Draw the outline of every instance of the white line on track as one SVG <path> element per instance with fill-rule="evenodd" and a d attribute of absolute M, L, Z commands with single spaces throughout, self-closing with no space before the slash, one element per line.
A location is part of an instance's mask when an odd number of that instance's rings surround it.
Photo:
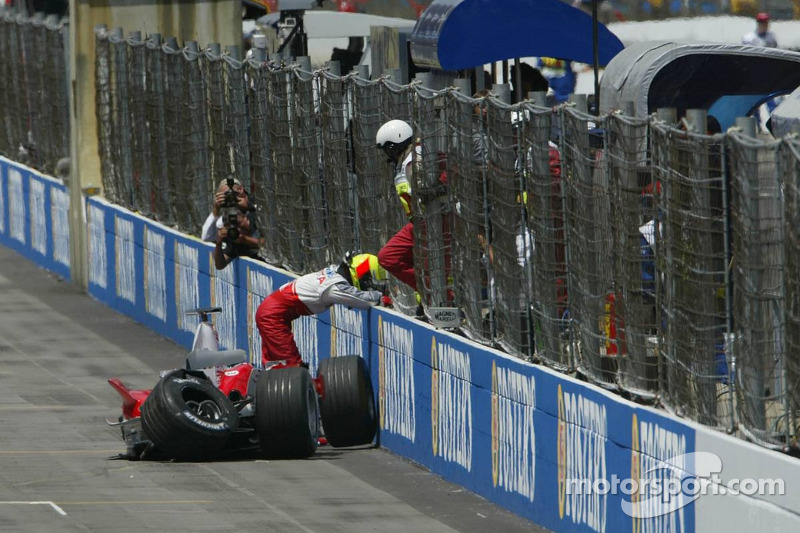
<path fill-rule="evenodd" d="M 0 501 L 0 505 L 45 505 L 49 506 L 58 513 L 63 516 L 67 516 L 67 513 L 60 507 L 51 501 Z"/>

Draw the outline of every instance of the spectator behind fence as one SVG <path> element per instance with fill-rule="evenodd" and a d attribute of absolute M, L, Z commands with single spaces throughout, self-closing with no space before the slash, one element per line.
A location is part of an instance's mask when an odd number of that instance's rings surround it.
<path fill-rule="evenodd" d="M 376 256 L 369 254 L 360 254 L 348 253 L 339 265 L 333 264 L 320 271 L 305 275 L 284 285 L 263 300 L 256 311 L 256 324 L 262 340 L 262 362 L 285 360 L 290 365 L 303 365 L 292 331 L 292 322 L 300 316 L 322 313 L 335 304 L 365 309 L 379 304 L 385 291 L 386 272 L 379 264 Z"/>
<path fill-rule="evenodd" d="M 775 48 L 778 46 L 776 38 L 773 32 L 769 31 L 770 18 L 769 14 L 765 12 L 757 13 L 756 20 L 756 27 L 755 31 L 749 32 L 742 37 L 742 44 L 754 46 Z"/>
<path fill-rule="evenodd" d="M 559 104 L 567 101 L 571 95 L 575 90 L 577 79 L 572 62 L 554 58 L 542 57 L 538 61 L 538 67 L 541 73 L 548 83 L 549 89 L 552 93 L 547 96 L 553 99 L 550 103 Z"/>
<path fill-rule="evenodd" d="M 476 165 L 483 165 L 486 161 L 488 153 L 488 140 L 486 131 L 487 127 L 486 116 L 486 107 L 481 102 L 477 102 L 473 107 L 473 131 L 472 135 L 473 153 L 473 163 Z M 473 98 L 478 99 L 485 99 L 490 93 L 490 89 L 484 89 L 473 94 Z"/>
<path fill-rule="evenodd" d="M 388 158 L 388 162 L 395 165 L 394 185 L 405 214 L 409 220 L 383 247 L 378 254 L 378 261 L 383 268 L 405 284 L 416 290 L 416 278 L 414 269 L 413 250 L 414 244 L 412 214 L 411 209 L 412 193 L 410 183 L 412 175 L 412 167 L 414 152 L 421 156 L 421 147 L 412 143 L 413 131 L 410 125 L 401 120 L 390 120 L 380 127 L 376 136 L 377 147 L 384 151 Z"/>
<path fill-rule="evenodd" d="M 205 221 L 201 235 L 202 240 L 215 243 L 214 258 L 216 269 L 224 269 L 235 257 L 244 256 L 263 261 L 259 254 L 260 248 L 264 244 L 258 235 L 254 214 L 255 210 L 249 201 L 249 197 L 238 179 L 230 177 L 222 181 L 217 190 L 212 208 L 212 212 Z"/>

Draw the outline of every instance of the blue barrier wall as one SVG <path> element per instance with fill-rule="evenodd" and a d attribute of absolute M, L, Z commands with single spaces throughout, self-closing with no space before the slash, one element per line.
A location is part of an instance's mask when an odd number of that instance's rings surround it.
<path fill-rule="evenodd" d="M 575 379 L 522 361 L 380 307 L 366 312 L 336 306 L 326 313 L 296 320 L 295 333 L 303 357 L 315 368 L 321 358 L 342 354 L 359 354 L 367 360 L 375 387 L 380 421 L 380 444 L 489 499 L 555 531 L 645 532 L 707 530 L 723 512 L 729 531 L 746 530 L 764 523 L 784 531 L 800 529 L 800 504 L 795 496 L 800 484 L 800 462 L 636 404 Z M 261 263 L 239 258 L 221 272 L 214 269 L 211 246 L 96 198 L 86 199 L 90 295 L 188 348 L 192 342 L 196 319 L 183 314 L 193 307 L 219 305 L 225 311 L 215 319 L 222 347 L 247 349 L 253 361 L 260 359 L 260 339 L 253 323 L 256 309 L 263 298 L 293 277 L 288 273 Z M 69 253 L 60 248 L 66 223 L 65 188 L 58 182 L 6 161 L 0 161 L 0 241 L 45 267 L 69 278 Z M 686 491 L 676 496 L 652 497 L 631 491 L 625 480 L 663 483 L 690 478 L 704 469 L 695 462 L 700 450 L 716 453 L 739 477 L 769 472 L 786 479 L 786 497 L 763 498 L 728 495 L 695 497 Z M 746 457 L 759 459 L 759 472 L 747 467 Z M 582 493 L 578 481 L 595 487 Z"/>
<path fill-rule="evenodd" d="M 67 280 L 71 280 L 68 214 L 69 200 L 66 188 L 60 181 L 43 175 L 33 170 L 0 157 L 0 244 L 15 250 L 39 265 L 61 276 Z"/>

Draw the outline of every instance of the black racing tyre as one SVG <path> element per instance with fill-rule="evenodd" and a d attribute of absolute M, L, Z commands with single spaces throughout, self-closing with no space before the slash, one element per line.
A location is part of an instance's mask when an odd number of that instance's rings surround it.
<path fill-rule="evenodd" d="M 322 378 L 324 393 L 319 403 L 325 436 L 330 444 L 335 447 L 341 447 L 368 444 L 373 441 L 377 428 L 372 384 L 363 359 L 359 355 L 333 357 L 323 360 L 318 369 L 318 377 Z"/>
<path fill-rule="evenodd" d="M 144 433 L 153 443 L 156 448 L 168 456 L 180 460 L 200 460 L 212 457 L 224 448 L 230 435 L 239 426 L 239 415 L 231 401 L 216 387 L 205 379 L 191 375 L 179 370 L 164 376 L 155 386 L 142 406 L 141 420 Z"/>
<path fill-rule="evenodd" d="M 261 449 L 267 458 L 308 458 L 316 452 L 319 429 L 319 409 L 316 390 L 308 370 L 303 367 L 289 367 L 270 370 L 261 373 L 258 377 L 256 395 L 256 428 Z"/>

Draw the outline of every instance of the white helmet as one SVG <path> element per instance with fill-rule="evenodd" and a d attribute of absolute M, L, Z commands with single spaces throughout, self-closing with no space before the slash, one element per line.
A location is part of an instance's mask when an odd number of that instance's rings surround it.
<path fill-rule="evenodd" d="M 376 145 L 386 153 L 390 159 L 396 162 L 399 155 L 411 142 L 413 135 L 413 131 L 410 125 L 404 121 L 395 119 L 384 123 L 379 129 L 376 135 Z"/>

